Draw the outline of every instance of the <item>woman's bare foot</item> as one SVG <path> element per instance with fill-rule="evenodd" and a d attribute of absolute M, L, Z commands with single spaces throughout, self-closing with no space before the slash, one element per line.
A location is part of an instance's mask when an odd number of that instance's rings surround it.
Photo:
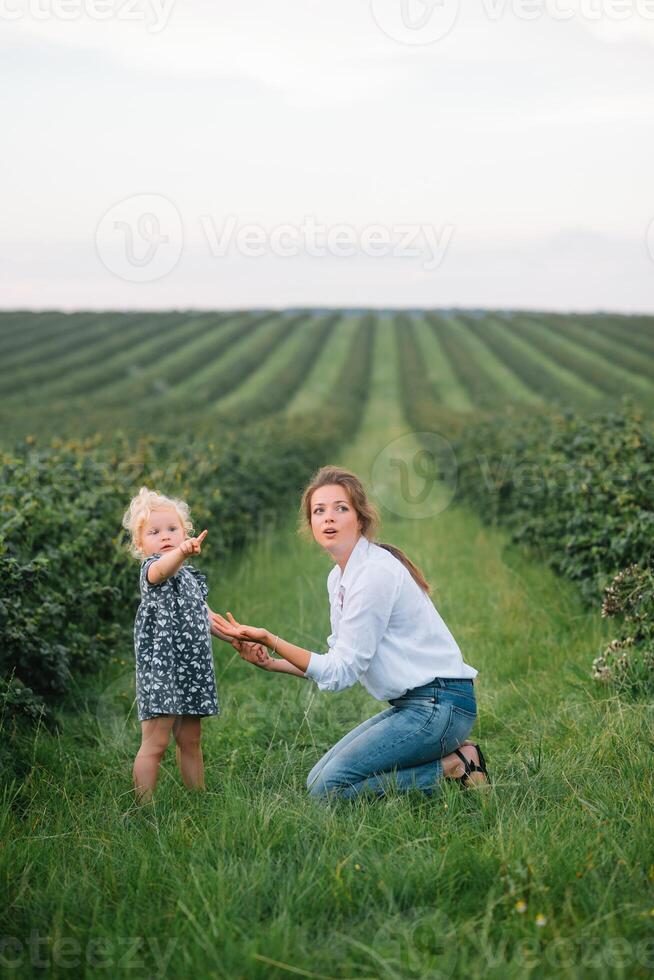
<path fill-rule="evenodd" d="M 462 777 L 465 773 L 465 768 L 463 763 L 455 753 L 451 753 L 449 756 L 443 757 L 441 761 L 443 769 L 443 775 L 445 778 L 458 779 Z"/>
<path fill-rule="evenodd" d="M 465 765 L 456 753 L 452 753 L 442 759 L 443 771 L 444 778 L 461 779 L 465 774 Z M 466 740 L 459 747 L 459 752 L 469 761 L 480 767 L 481 762 L 478 751 L 474 744 L 470 741 Z M 488 783 L 488 779 L 484 772 L 474 771 L 467 775 L 466 781 L 466 785 L 480 785 Z"/>

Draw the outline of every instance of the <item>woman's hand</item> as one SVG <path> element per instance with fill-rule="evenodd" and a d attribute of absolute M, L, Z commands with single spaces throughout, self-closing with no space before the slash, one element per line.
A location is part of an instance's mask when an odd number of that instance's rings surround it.
<path fill-rule="evenodd" d="M 222 632 L 226 635 L 236 640 L 245 640 L 270 646 L 270 633 L 264 628 L 255 627 L 239 624 L 229 611 L 226 619 L 217 613 L 213 613 L 214 621 Z"/>

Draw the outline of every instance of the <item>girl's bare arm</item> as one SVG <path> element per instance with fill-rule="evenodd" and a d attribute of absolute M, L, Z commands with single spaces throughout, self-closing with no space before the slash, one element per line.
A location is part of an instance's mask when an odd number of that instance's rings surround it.
<path fill-rule="evenodd" d="M 148 582 L 154 585 L 159 584 L 175 574 L 179 569 L 187 557 L 201 553 L 201 545 L 208 532 L 206 528 L 201 534 L 193 538 L 188 538 L 180 545 L 163 554 L 148 566 L 147 575 Z"/>

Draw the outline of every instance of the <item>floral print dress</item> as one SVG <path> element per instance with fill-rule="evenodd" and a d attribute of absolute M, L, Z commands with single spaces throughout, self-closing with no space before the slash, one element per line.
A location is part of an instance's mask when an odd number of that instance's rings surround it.
<path fill-rule="evenodd" d="M 160 715 L 217 715 L 219 710 L 212 653 L 210 626 L 206 602 L 208 591 L 205 577 L 186 562 L 175 574 L 156 586 L 147 580 L 148 567 L 162 555 L 155 553 L 142 562 L 140 572 L 141 601 L 136 616 L 134 630 L 136 668 L 136 695 L 139 721 L 148 720 Z"/>

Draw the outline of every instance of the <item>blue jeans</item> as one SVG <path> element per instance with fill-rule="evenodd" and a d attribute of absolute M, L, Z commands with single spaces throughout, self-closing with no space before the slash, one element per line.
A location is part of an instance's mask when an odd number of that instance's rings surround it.
<path fill-rule="evenodd" d="M 324 755 L 312 769 L 307 779 L 307 787 L 311 796 L 321 798 L 331 796 L 354 798 L 367 791 L 381 797 L 390 789 L 401 793 L 415 788 L 431 795 L 443 775 L 441 758 L 453 752 L 468 736 L 477 717 L 476 701 L 472 679 L 435 679 L 427 684 L 409 691 L 401 697 L 390 701 L 392 706 L 364 722 L 346 735 Z"/>

